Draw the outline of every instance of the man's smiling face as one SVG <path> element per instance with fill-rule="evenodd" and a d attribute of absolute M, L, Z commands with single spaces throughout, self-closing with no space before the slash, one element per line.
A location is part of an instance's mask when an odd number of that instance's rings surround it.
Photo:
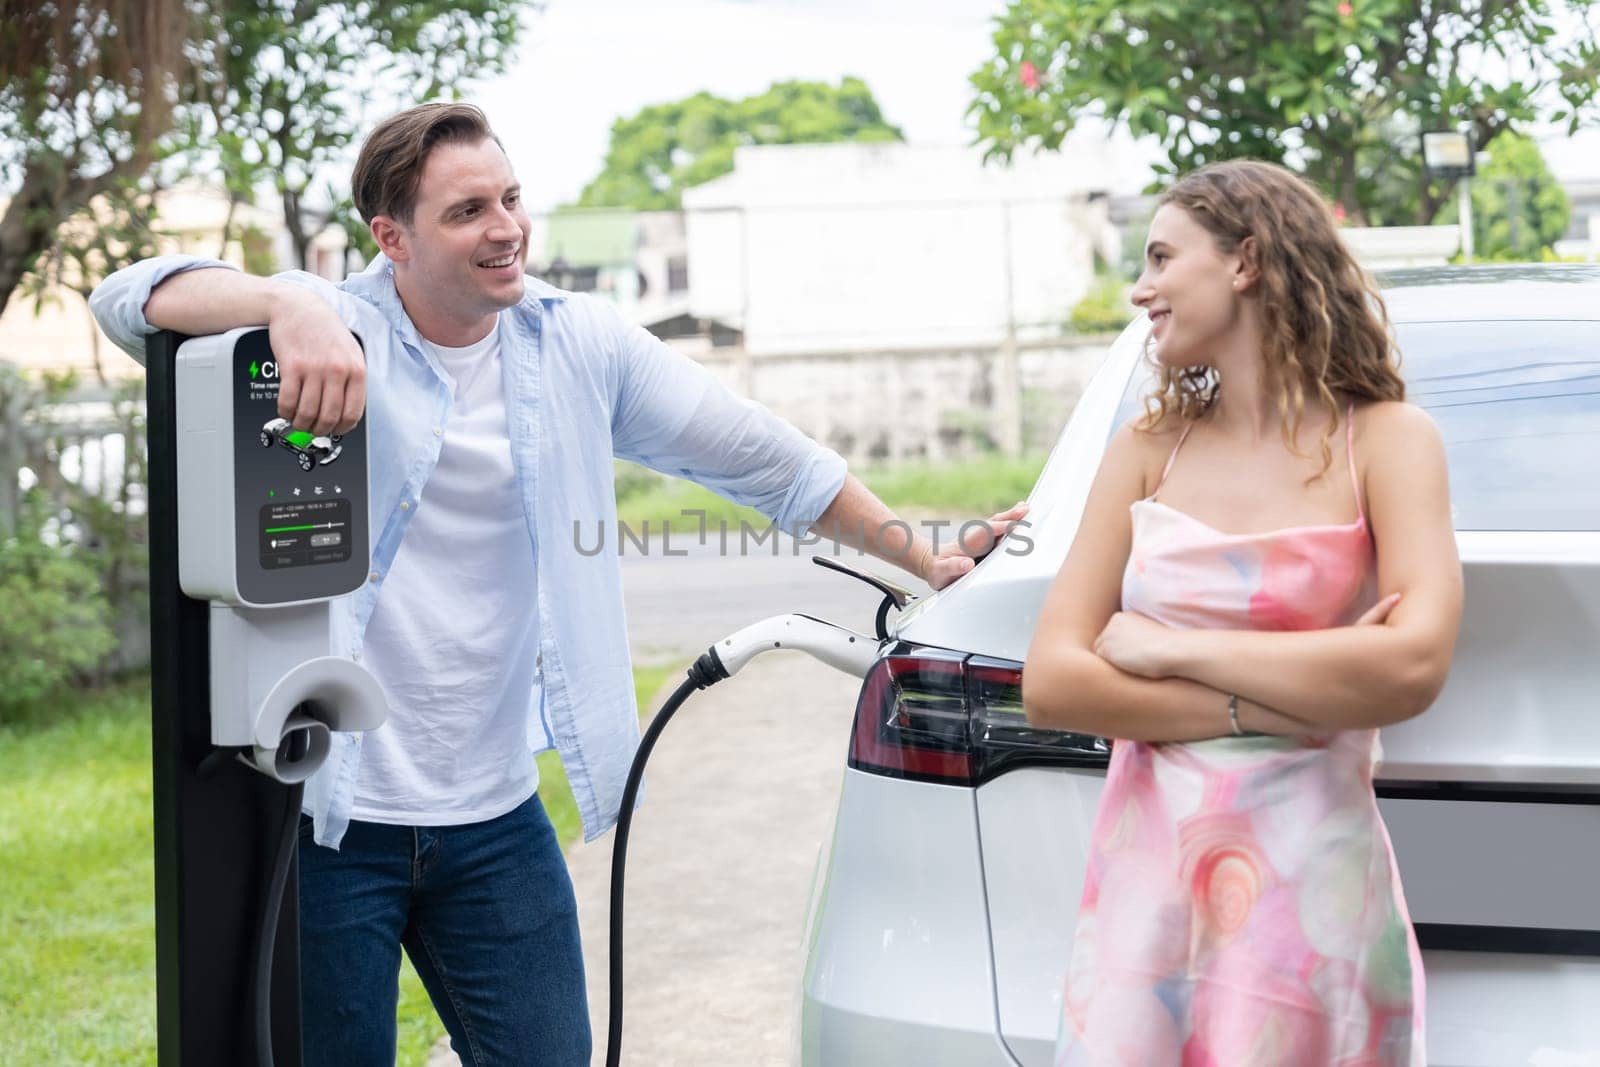
<path fill-rule="evenodd" d="M 446 143 L 436 146 L 428 155 L 421 174 L 411 224 L 400 224 L 399 246 L 389 256 L 407 276 L 403 294 L 412 318 L 470 323 L 483 320 L 521 301 L 531 222 L 521 204 L 520 189 L 505 154 L 494 140 L 486 139 L 474 144 Z"/>

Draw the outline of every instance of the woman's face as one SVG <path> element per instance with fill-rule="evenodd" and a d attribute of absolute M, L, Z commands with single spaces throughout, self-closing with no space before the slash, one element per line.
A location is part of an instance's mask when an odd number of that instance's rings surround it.
<path fill-rule="evenodd" d="M 1145 310 L 1150 316 L 1156 360 L 1167 367 L 1180 368 L 1209 363 L 1218 345 L 1239 327 L 1240 300 L 1250 280 L 1237 253 L 1227 254 L 1219 250 L 1214 237 L 1181 207 L 1167 203 L 1153 217 L 1146 246 L 1145 267 L 1130 296 L 1133 304 Z"/>

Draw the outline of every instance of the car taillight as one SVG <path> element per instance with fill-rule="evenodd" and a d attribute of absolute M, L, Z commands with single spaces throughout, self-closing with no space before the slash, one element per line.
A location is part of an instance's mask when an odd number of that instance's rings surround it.
<path fill-rule="evenodd" d="M 1022 665 L 1014 661 L 969 655 L 940 649 L 903 646 L 876 663 L 865 680 L 857 708 L 848 765 L 862 771 L 915 780 L 975 786 L 1021 764 L 1049 764 L 1104 768 L 1109 755 L 1109 744 L 1094 736 L 1034 728 L 1027 723 L 1021 703 Z"/>

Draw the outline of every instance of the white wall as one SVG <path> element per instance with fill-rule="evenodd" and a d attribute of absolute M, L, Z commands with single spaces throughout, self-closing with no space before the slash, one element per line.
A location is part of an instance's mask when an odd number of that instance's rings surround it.
<path fill-rule="evenodd" d="M 686 211 L 685 218 L 691 313 L 697 317 L 712 318 L 737 326 L 742 324 L 744 309 L 744 212 L 736 207 Z"/>
<path fill-rule="evenodd" d="M 1339 230 L 1349 250 L 1365 268 L 1372 270 L 1445 265 L 1461 249 L 1461 230 L 1456 224 L 1444 225 L 1382 227 L 1347 227 Z"/>
<path fill-rule="evenodd" d="M 738 149 L 734 173 L 686 192 L 684 199 L 689 251 L 691 312 L 742 326 L 751 352 L 783 352 L 995 342 L 1013 321 L 1022 335 L 1054 332 L 1092 280 L 1093 247 L 1106 239 L 1106 201 L 1086 198 L 1108 174 L 1110 148 L 1089 141 L 1070 154 L 1019 159 L 1012 167 L 983 166 L 978 150 L 897 144 L 770 146 Z"/>

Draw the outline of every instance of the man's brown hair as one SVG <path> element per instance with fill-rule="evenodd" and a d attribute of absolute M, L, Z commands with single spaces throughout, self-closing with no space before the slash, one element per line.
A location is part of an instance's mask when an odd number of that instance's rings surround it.
<path fill-rule="evenodd" d="M 421 175 L 429 153 L 439 144 L 476 144 L 487 139 L 499 144 L 483 112 L 473 105 L 453 102 L 435 102 L 412 107 L 383 120 L 364 141 L 352 175 L 352 189 L 355 206 L 363 221 L 368 223 L 381 214 L 408 225 L 412 222 Z"/>

